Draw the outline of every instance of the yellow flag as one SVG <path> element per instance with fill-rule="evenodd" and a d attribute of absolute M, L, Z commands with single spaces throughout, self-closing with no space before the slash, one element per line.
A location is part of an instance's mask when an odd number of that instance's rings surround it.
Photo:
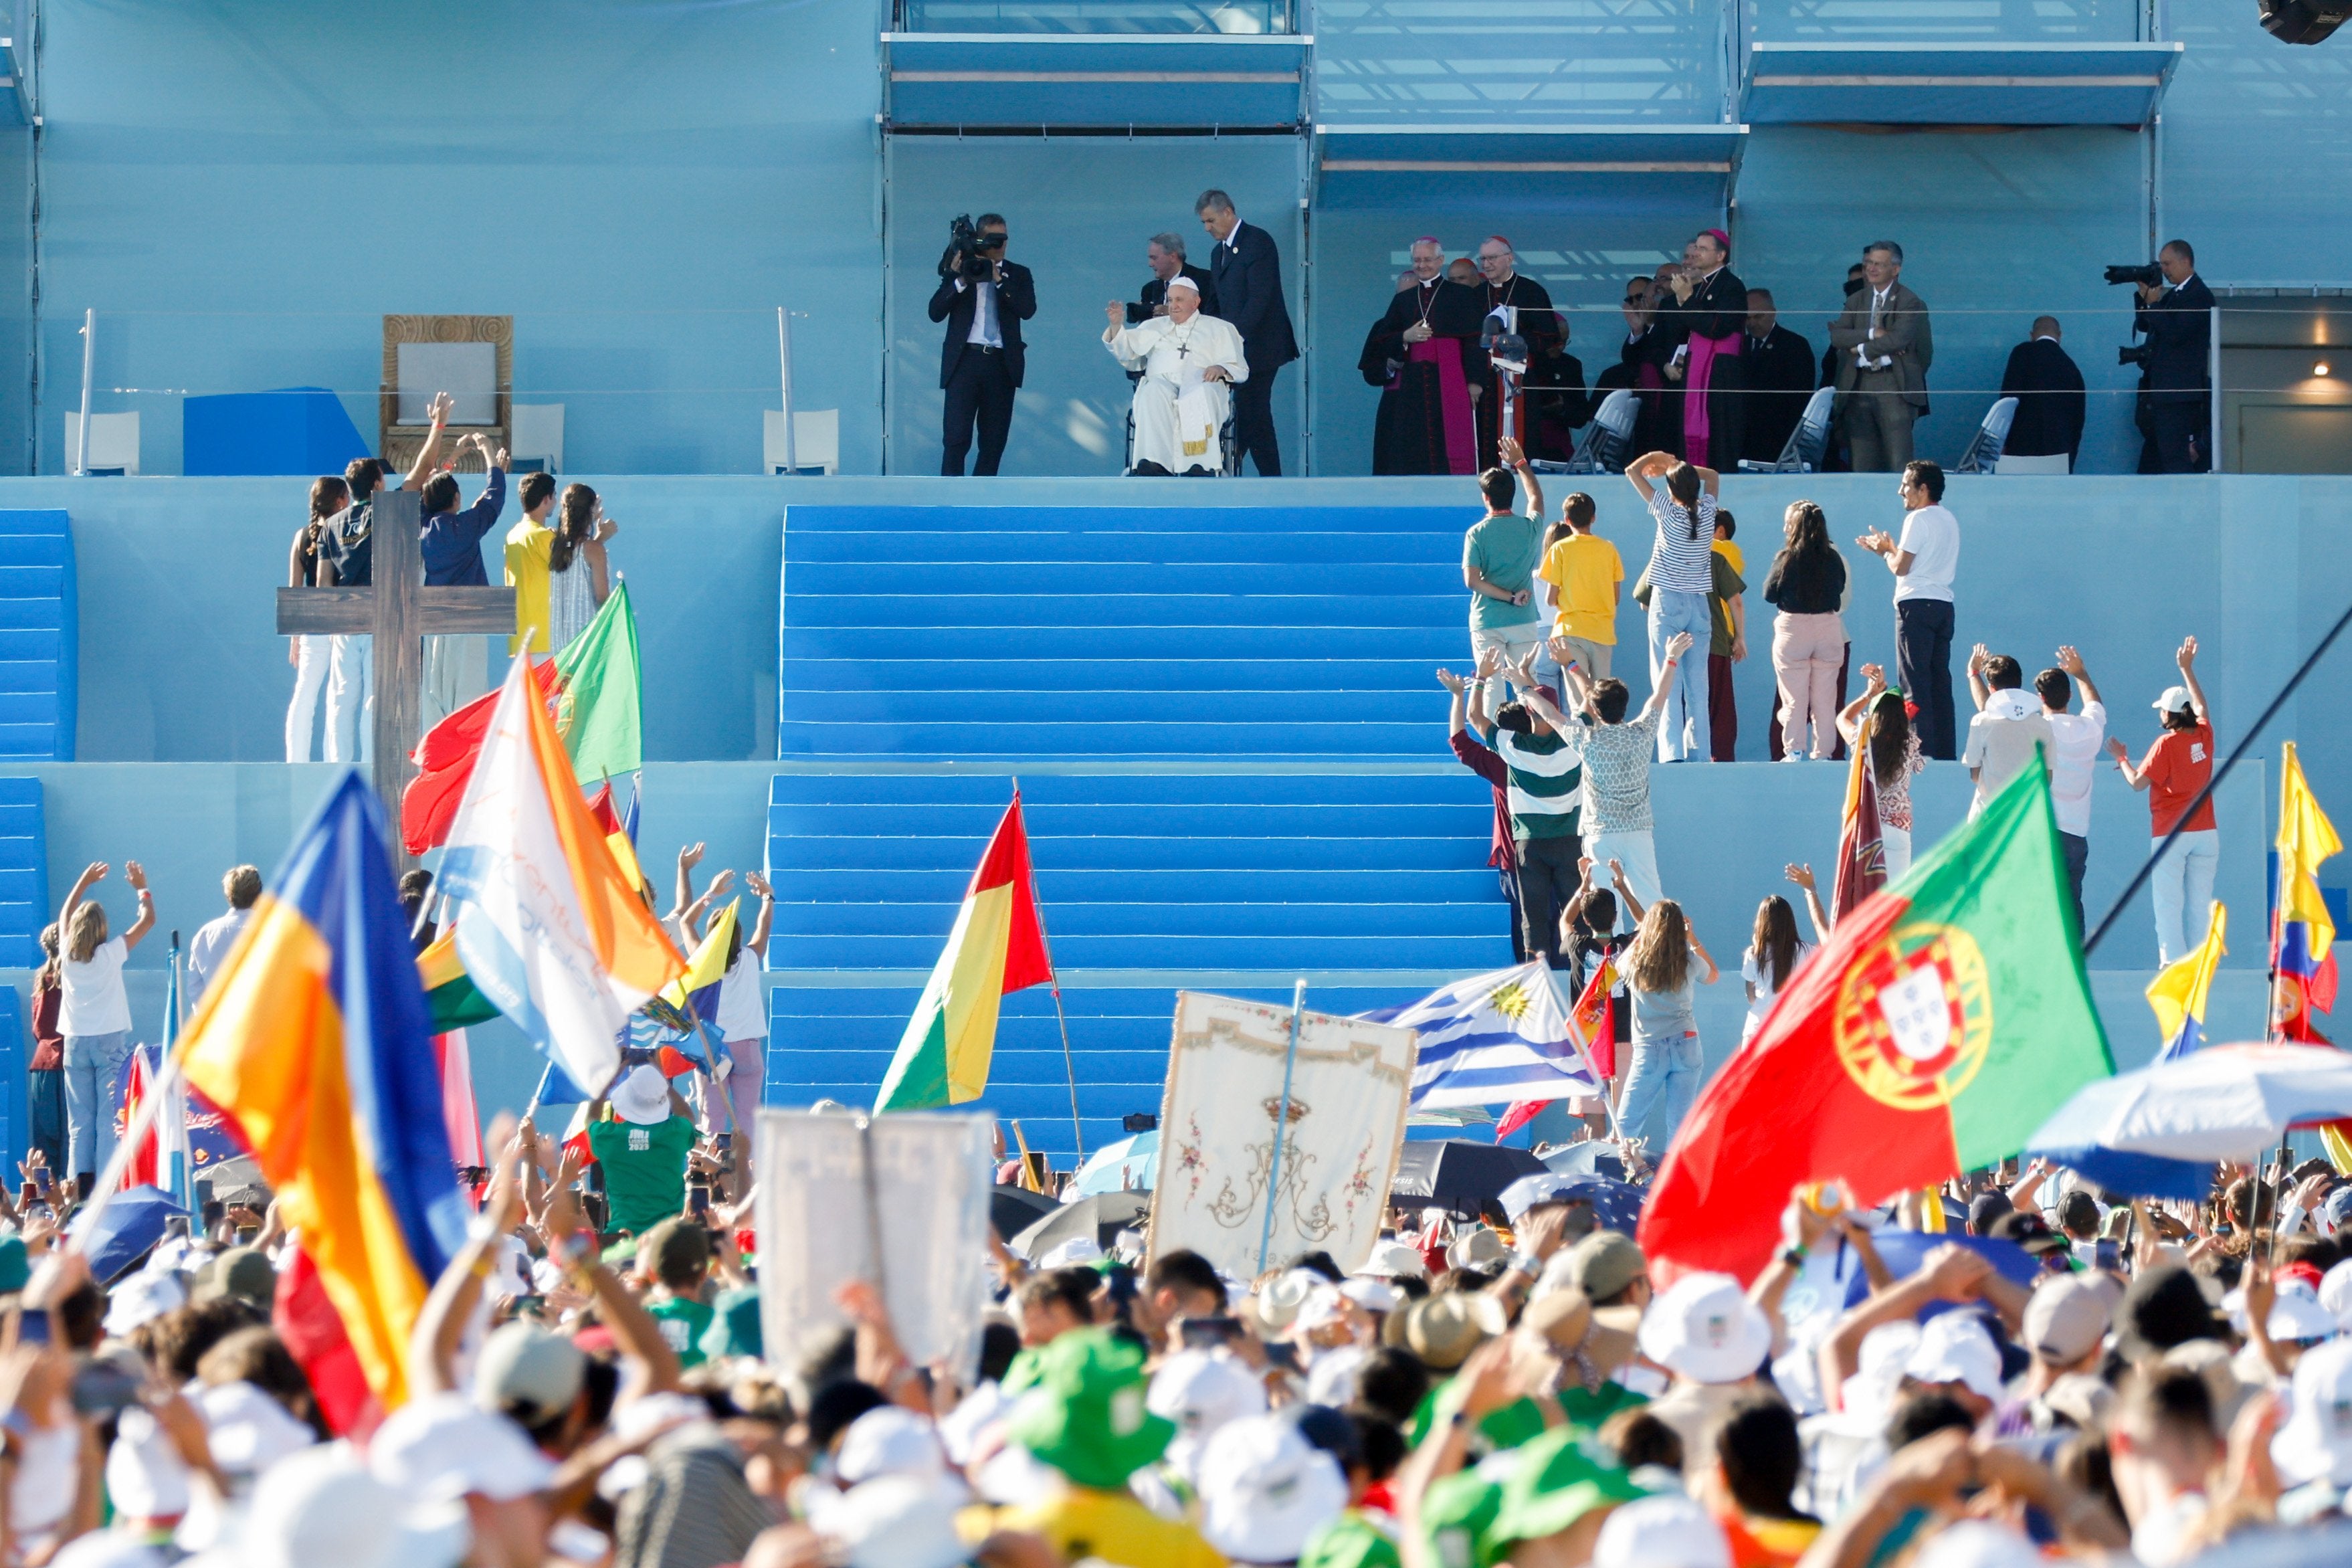
<path fill-rule="evenodd" d="M 2189 1054 L 2201 1045 L 2201 1030 L 2212 980 L 2226 949 L 2226 908 L 2218 900 L 2211 903 L 2209 931 L 2199 948 L 2163 969 L 2146 989 L 2146 995 L 2158 1020 L 2162 1047 L 2158 1059 L 2168 1059 Z"/>

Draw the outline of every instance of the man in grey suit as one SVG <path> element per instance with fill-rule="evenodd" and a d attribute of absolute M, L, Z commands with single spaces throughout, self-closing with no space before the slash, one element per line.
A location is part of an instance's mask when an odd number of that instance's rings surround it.
<path fill-rule="evenodd" d="M 1930 323 L 1925 301 L 1899 282 L 1903 251 L 1894 241 L 1878 241 L 1864 248 L 1864 288 L 1848 296 L 1848 308 L 1832 321 L 1828 335 L 1838 363 L 1836 383 L 1841 416 L 1855 471 L 1900 471 L 1913 458 L 1913 423 L 1928 406 L 1926 381 L 1932 357 Z"/>

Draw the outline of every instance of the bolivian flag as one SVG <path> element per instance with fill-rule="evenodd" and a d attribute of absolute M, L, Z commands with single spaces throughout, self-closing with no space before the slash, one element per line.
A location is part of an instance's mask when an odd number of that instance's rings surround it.
<path fill-rule="evenodd" d="M 468 1214 L 456 1180 L 427 1012 L 387 850 L 388 825 L 373 794 L 356 773 L 347 773 L 304 829 L 257 905 L 220 977 L 208 987 L 182 1048 L 186 1079 L 236 1124 L 310 1258 L 372 1389 L 387 1411 L 407 1398 L 405 1355 L 409 1335 L 428 1291 L 465 1237 Z"/>
<path fill-rule="evenodd" d="M 1019 795 L 1016 791 L 968 889 L 946 944 L 894 1056 L 876 1101 L 876 1112 L 929 1109 L 974 1100 L 985 1090 L 1002 995 L 1055 980 L 1036 908 L 1032 869 Z"/>

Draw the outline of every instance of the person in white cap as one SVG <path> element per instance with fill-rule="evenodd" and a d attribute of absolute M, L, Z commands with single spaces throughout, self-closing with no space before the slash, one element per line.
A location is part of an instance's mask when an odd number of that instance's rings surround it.
<path fill-rule="evenodd" d="M 1654 1300 L 1641 1322 L 1637 1339 L 1642 1353 L 1673 1374 L 1673 1386 L 1646 1410 L 1675 1431 L 1684 1444 L 1685 1475 L 1694 1479 L 1712 1468 L 1713 1455 L 1706 1438 L 1716 1420 L 1752 1386 L 1771 1348 L 1771 1331 L 1763 1311 L 1745 1297 L 1736 1278 L 1721 1273 L 1687 1274 Z"/>
<path fill-rule="evenodd" d="M 2003 1390 L 2000 1352 L 1981 1321 L 1967 1310 L 1955 1310 L 1938 1314 L 1922 1326 L 1920 1337 L 1903 1367 L 1904 1387 L 1906 1394 L 1934 1393 L 1944 1394 L 1961 1405 L 1977 1424 L 1985 1421 L 1994 1412 Z"/>
<path fill-rule="evenodd" d="M 1219 1431 L 1201 1468 L 1202 1532 L 1210 1544 L 1236 1564 L 1282 1564 L 1296 1562 L 1309 1537 L 1349 1506 L 1349 1485 L 1333 1457 L 1310 1444 L 1289 1415 L 1277 1413 L 1246 1418 Z"/>
<path fill-rule="evenodd" d="M 1418 1249 L 1402 1240 L 1382 1239 L 1375 1243 L 1364 1264 L 1353 1272 L 1358 1276 L 1393 1281 L 1402 1279 L 1424 1280 L 1428 1278 L 1427 1265 Z"/>
<path fill-rule="evenodd" d="M 2042 1398 L 2063 1378 L 2094 1372 L 2100 1357 L 2107 1326 L 2109 1305 L 2105 1291 L 2087 1278 L 2069 1275 L 2044 1276 L 2028 1300 L 2018 1341 L 2032 1360 L 2014 1397 L 2003 1401 L 1996 1415 L 1995 1436 L 2008 1439 L 2050 1426 Z"/>
<path fill-rule="evenodd" d="M 551 1521 L 543 1494 L 555 1478 L 555 1467 L 510 1419 L 478 1409 L 461 1394 L 436 1394 L 412 1401 L 385 1419 L 369 1443 L 369 1465 L 376 1478 L 408 1500 L 417 1521 L 431 1528 L 462 1521 L 485 1560 L 513 1564 L 541 1562 Z"/>
<path fill-rule="evenodd" d="M 1219 436 L 1231 413 L 1231 385 L 1248 380 L 1249 371 L 1240 333 L 1229 323 L 1201 311 L 1201 289 L 1181 275 L 1168 281 L 1165 315 L 1126 327 L 1124 303 L 1113 302 L 1108 308 L 1108 325 L 1101 341 L 1123 367 L 1142 373 L 1132 401 L 1133 447 L 1130 474 L 1168 476 L 1219 473 L 1223 462 Z"/>
<path fill-rule="evenodd" d="M 1829 1411 L 1805 1418 L 1799 1426 L 1806 1458 L 1795 1501 L 1804 1511 L 1827 1521 L 1840 1516 L 1853 1500 L 1861 1482 L 1884 1463 L 1889 1454 L 1885 1434 L 1901 1389 L 1903 1368 L 1921 1337 L 1918 1323 L 1905 1318 L 1871 1328 L 1860 1344 L 1855 1371 L 1829 1387 Z"/>
<path fill-rule="evenodd" d="M 648 1061 L 634 1068 L 591 1108 L 588 1136 L 592 1152 L 602 1170 L 610 1209 L 610 1227 L 640 1237 L 662 1220 L 685 1210 L 686 1167 L 697 1137 L 688 1107 L 677 1096 L 657 1067 Z M 615 1120 L 605 1120 L 602 1114 L 608 1105 Z"/>
<path fill-rule="evenodd" d="M 1704 1508 L 1685 1497 L 1664 1495 L 1631 1501 L 1613 1511 L 1602 1525 L 1593 1548 L 1592 1568 L 1732 1568 L 1731 1551 L 1724 1531 Z"/>
<path fill-rule="evenodd" d="M 186 1561 L 184 1568 L 439 1568 L 457 1562 L 467 1542 L 462 1529 L 418 1527 L 407 1521 L 408 1501 L 394 1487 L 375 1478 L 340 1446 L 321 1446 L 279 1462 L 261 1479 L 242 1538 Z"/>
<path fill-rule="evenodd" d="M 1265 1412 L 1268 1399 L 1263 1383 L 1239 1359 L 1225 1350 L 1189 1349 L 1168 1357 L 1152 1375 L 1146 1403 L 1148 1411 L 1171 1420 L 1178 1429 L 1160 1463 L 1142 1473 L 1156 1477 L 1181 1500 L 1197 1496 L 1202 1459 L 1212 1439 L 1232 1424 Z"/>
<path fill-rule="evenodd" d="M 2297 1522 L 2342 1507 L 2347 1491 L 2352 1491 L 2352 1339 L 2340 1339 L 2307 1351 L 2297 1363 L 2294 1376 L 2290 1415 L 2271 1440 L 2271 1458 L 2287 1491 L 2279 1499 L 2278 1514 L 2283 1522 Z"/>
<path fill-rule="evenodd" d="M 2150 791 L 2151 843 L 2161 843 L 2178 824 L 2183 829 L 2151 873 L 2150 881 L 2161 965 L 2170 965 L 2202 943 L 2208 924 L 2219 851 L 2219 835 L 2210 798 L 2191 814 L 2188 809 L 2212 776 L 2214 741 L 2208 706 L 2193 668 L 2199 644 L 2193 636 L 2186 637 L 2175 656 L 2182 683 L 2168 688 L 2154 702 L 2163 731 L 2135 768 L 2122 741 L 2111 738 L 2107 746 L 2130 788 Z"/>

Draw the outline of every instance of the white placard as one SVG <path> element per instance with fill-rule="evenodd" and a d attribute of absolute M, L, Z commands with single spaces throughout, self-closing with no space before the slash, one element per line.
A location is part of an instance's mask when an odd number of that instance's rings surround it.
<path fill-rule="evenodd" d="M 975 1363 L 988 1291 L 988 1198 L 992 1149 L 990 1119 L 975 1115 L 897 1114 L 877 1118 L 767 1109 L 759 1111 L 757 1218 L 763 1348 L 769 1363 L 789 1366 L 811 1334 L 846 1322 L 833 1298 L 840 1284 L 857 1278 L 877 1282 L 906 1353 L 919 1365 L 941 1358 L 968 1372 Z"/>
<path fill-rule="evenodd" d="M 1246 1279 L 1304 1251 L 1326 1250 L 1344 1270 L 1360 1266 L 1376 1242 L 1402 1138 L 1417 1043 L 1412 1030 L 1311 1012 L 1303 1014 L 1277 1172 L 1272 1170 L 1292 1022 L 1292 1009 L 1204 994 L 1180 992 L 1160 1126 L 1160 1154 L 1149 1243 L 1153 1258 L 1183 1247 L 1201 1253 L 1222 1271 Z M 1268 1182 L 1276 1186 L 1270 1239 L 1266 1226 Z"/>

